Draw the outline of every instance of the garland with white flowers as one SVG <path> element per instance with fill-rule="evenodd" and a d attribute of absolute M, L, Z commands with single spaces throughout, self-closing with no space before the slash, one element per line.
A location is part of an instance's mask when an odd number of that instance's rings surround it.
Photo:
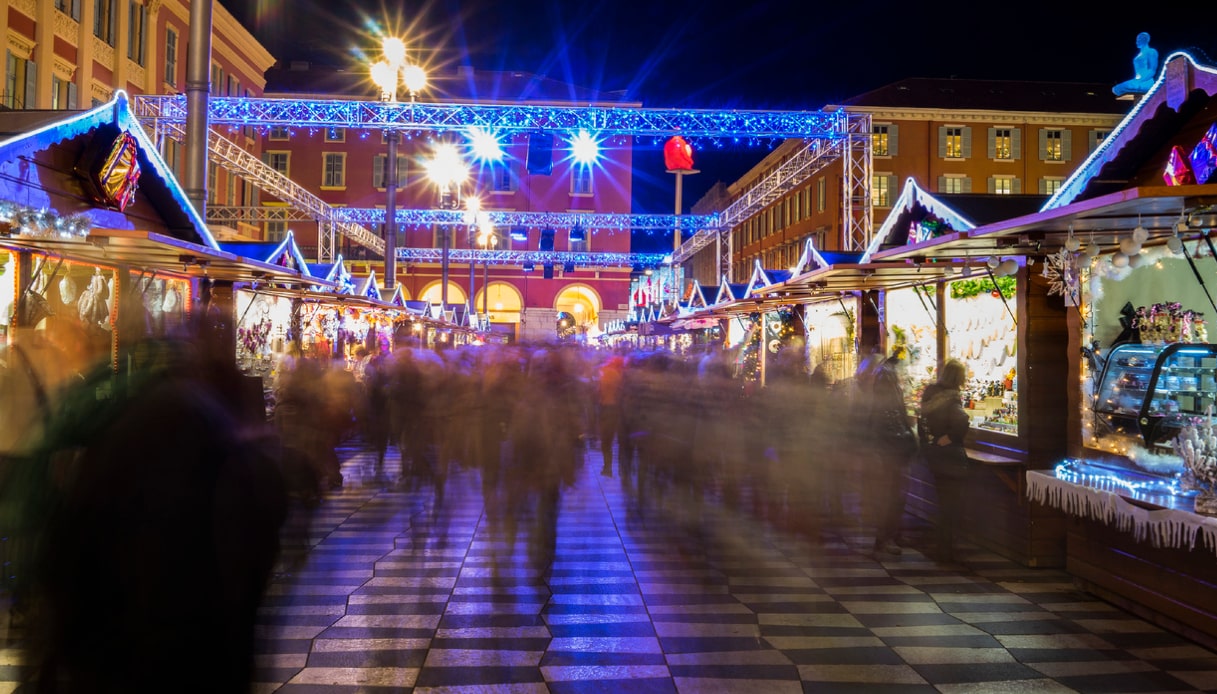
<path fill-rule="evenodd" d="M 0 223 L 9 225 L 12 233 L 23 236 L 32 237 L 73 239 L 86 237 L 92 227 L 92 221 L 88 216 L 82 215 L 59 216 L 52 211 L 44 208 L 40 209 L 26 206 L 10 201 L 0 201 Z"/>

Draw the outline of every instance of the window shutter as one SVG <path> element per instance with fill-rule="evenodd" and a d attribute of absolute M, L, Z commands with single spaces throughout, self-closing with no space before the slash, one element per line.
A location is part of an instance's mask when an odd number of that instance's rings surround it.
<path fill-rule="evenodd" d="M 1020 178 L 1015 177 L 1012 181 L 1011 191 L 1013 195 L 1017 195 L 1022 194 L 1022 183 Z"/>
<path fill-rule="evenodd" d="M 987 159 L 996 159 L 996 128 L 990 126 L 987 130 Z"/>
<path fill-rule="evenodd" d="M 1021 129 L 1017 128 L 1011 128 L 1011 149 L 1012 158 L 1016 160 L 1021 159 Z"/>
<path fill-rule="evenodd" d="M 971 127 L 964 127 L 962 130 L 962 135 L 961 139 L 962 143 L 962 157 L 965 159 L 970 159 L 972 155 L 972 131 Z"/>
<path fill-rule="evenodd" d="M 114 4 L 117 0 L 108 0 L 110 3 L 110 18 L 109 34 L 107 42 L 110 46 L 115 46 L 118 41 L 118 9 Z"/>
<path fill-rule="evenodd" d="M 1040 195 L 1048 195 L 1048 180 L 1045 178 L 1040 178 L 1038 182 L 1038 191 Z"/>
<path fill-rule="evenodd" d="M 961 179 L 961 187 L 960 189 L 962 193 L 972 193 L 972 181 L 970 177 L 965 177 Z"/>
<path fill-rule="evenodd" d="M 74 110 L 78 109 L 78 86 L 73 82 L 68 82 L 68 107 L 70 110 Z"/>
<path fill-rule="evenodd" d="M 996 190 L 995 177 L 991 176 L 987 178 L 987 190 L 988 194 L 995 194 Z"/>
<path fill-rule="evenodd" d="M 947 128 L 941 125 L 938 129 L 938 158 L 946 158 L 946 146 Z"/>
<path fill-rule="evenodd" d="M 1071 143 L 1072 131 L 1067 129 L 1062 129 L 1062 161 L 1071 161 Z"/>
<path fill-rule="evenodd" d="M 946 183 L 947 179 L 946 176 L 939 176 L 937 180 L 937 192 L 942 193 L 946 191 Z"/>
<path fill-rule="evenodd" d="M 26 64 L 24 108 L 29 109 L 36 108 L 36 101 L 37 65 L 33 60 L 29 60 Z"/>
<path fill-rule="evenodd" d="M 898 156 L 898 126 L 894 124 L 888 126 L 888 152 L 890 156 Z"/>
<path fill-rule="evenodd" d="M 1039 160 L 1046 161 L 1048 160 L 1047 144 L 1047 130 L 1041 128 L 1038 132 Z"/>
<path fill-rule="evenodd" d="M 376 155 L 374 159 L 373 170 L 373 188 L 381 188 L 385 187 L 384 183 L 387 160 L 387 155 Z"/>

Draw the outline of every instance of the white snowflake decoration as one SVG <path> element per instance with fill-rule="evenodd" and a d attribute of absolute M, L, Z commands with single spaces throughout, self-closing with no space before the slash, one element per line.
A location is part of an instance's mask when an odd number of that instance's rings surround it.
<path fill-rule="evenodd" d="M 1059 295 L 1075 305 L 1079 303 L 1081 274 L 1076 259 L 1077 255 L 1063 248 L 1057 252 L 1046 257 L 1043 267 L 1042 276 L 1049 281 L 1048 296 Z"/>

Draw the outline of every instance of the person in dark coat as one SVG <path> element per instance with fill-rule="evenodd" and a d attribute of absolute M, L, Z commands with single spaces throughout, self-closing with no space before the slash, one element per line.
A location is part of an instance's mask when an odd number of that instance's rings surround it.
<path fill-rule="evenodd" d="M 901 522 L 906 502 L 907 476 L 912 458 L 917 450 L 917 438 L 910 422 L 901 384 L 900 359 L 889 356 L 874 372 L 870 382 L 870 409 L 868 418 L 872 463 L 869 479 L 875 513 L 876 532 L 874 552 L 895 555 L 901 554 L 900 538 Z"/>
<path fill-rule="evenodd" d="M 955 527 L 960 524 L 969 460 L 964 445 L 969 428 L 969 418 L 962 404 L 961 388 L 966 381 L 966 368 L 959 360 L 951 359 L 944 364 L 936 382 L 927 386 L 922 395 L 919 424 L 923 453 L 935 481 L 939 510 L 937 541 L 937 559 L 946 562 L 953 562 L 955 557 Z"/>

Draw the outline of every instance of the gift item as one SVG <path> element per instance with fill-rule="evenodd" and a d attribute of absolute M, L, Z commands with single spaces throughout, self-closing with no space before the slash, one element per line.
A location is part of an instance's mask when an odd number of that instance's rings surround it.
<path fill-rule="evenodd" d="M 1195 184 L 1195 177 L 1190 165 L 1188 156 L 1179 145 L 1171 148 L 1166 167 L 1163 176 L 1165 183 L 1170 186 Z"/>

